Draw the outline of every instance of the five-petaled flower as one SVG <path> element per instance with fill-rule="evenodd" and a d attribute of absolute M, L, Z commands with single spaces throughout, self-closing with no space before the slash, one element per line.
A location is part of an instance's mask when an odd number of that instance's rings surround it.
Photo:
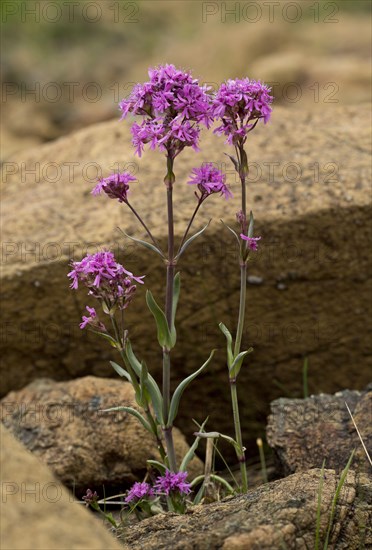
<path fill-rule="evenodd" d="M 147 498 L 154 498 L 154 491 L 148 483 L 144 482 L 135 482 L 129 491 L 125 499 L 125 503 L 136 502 L 142 499 Z"/>
<path fill-rule="evenodd" d="M 137 180 L 128 172 L 124 172 L 122 173 L 116 173 L 112 174 L 108 177 L 99 179 L 97 184 L 92 191 L 92 195 L 97 195 L 103 192 L 107 194 L 111 198 L 116 199 L 120 202 L 127 202 L 127 196 L 129 189 L 129 183 Z"/>
<path fill-rule="evenodd" d="M 191 488 L 190 484 L 186 480 L 187 476 L 187 472 L 180 472 L 176 473 L 166 470 L 165 475 L 157 477 L 154 487 L 158 493 L 163 493 L 168 496 L 173 493 L 185 494 L 189 494 L 191 492 Z"/>
<path fill-rule="evenodd" d="M 247 78 L 242 79 L 228 80 L 221 85 L 213 100 L 212 112 L 214 119 L 220 119 L 222 124 L 213 131 L 219 135 L 223 134 L 227 136 L 227 143 L 234 145 L 238 144 L 243 145 L 246 139 L 248 132 L 253 129 L 259 119 L 263 119 L 266 124 L 269 121 L 272 110 L 270 106 L 274 98 L 270 95 L 271 89 L 259 81 L 251 80 Z"/>
<path fill-rule="evenodd" d="M 227 177 L 211 163 L 205 163 L 201 167 L 192 169 L 192 177 L 188 182 L 188 184 L 193 184 L 197 185 L 201 193 L 201 200 L 203 200 L 210 194 L 219 192 L 225 196 L 225 200 L 233 196 L 232 195 L 225 182 Z"/>
<path fill-rule="evenodd" d="M 198 80 L 193 78 L 189 72 L 176 69 L 175 65 L 164 65 L 149 70 L 150 81 L 135 86 L 128 98 L 119 103 L 123 119 L 129 114 L 144 116 L 141 124 L 136 123 L 132 125 L 132 142 L 136 149 L 136 153 L 141 156 L 145 144 L 149 143 L 152 150 L 158 147 L 161 151 L 166 151 L 174 159 L 186 146 L 191 146 L 197 151 L 201 123 L 208 127 L 212 121 L 210 97 L 207 92 L 207 87 L 199 85 Z"/>

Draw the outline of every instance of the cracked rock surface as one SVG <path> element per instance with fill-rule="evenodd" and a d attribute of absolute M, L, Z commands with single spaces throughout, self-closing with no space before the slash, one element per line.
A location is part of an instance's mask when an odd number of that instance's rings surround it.
<path fill-rule="evenodd" d="M 248 181 L 248 208 L 255 212 L 255 233 L 262 236 L 259 249 L 249 265 L 249 274 L 263 283 L 249 285 L 243 347 L 255 347 L 240 375 L 241 415 L 247 449 L 255 448 L 255 438 L 262 433 L 262 425 L 272 400 L 280 396 L 302 396 L 302 358 L 309 357 L 309 388 L 311 393 L 332 393 L 344 388 L 362 389 L 369 382 L 372 363 L 371 340 L 369 336 L 371 281 L 367 250 L 371 249 L 369 179 L 370 167 L 369 104 L 348 107 L 332 105 L 308 112 L 276 107 L 270 124 L 257 127 L 246 144 L 251 169 Z M 164 190 L 165 159 L 157 152 L 146 152 L 140 160 L 133 155 L 129 124 L 117 120 L 88 127 L 58 140 L 13 156 L 3 167 L 2 215 L 3 219 L 3 321 L 0 348 L 2 359 L 2 394 L 19 389 L 40 376 L 62 381 L 88 375 L 116 377 L 108 362 L 117 359 L 114 350 L 94 335 L 80 330 L 78 326 L 86 305 L 95 305 L 84 292 L 71 292 L 68 287 L 68 262 L 104 246 L 111 247 L 130 271 L 146 275 L 146 285 L 161 302 L 166 271 L 158 257 L 122 238 L 116 227 L 140 238 L 146 237 L 129 210 L 115 201 L 90 195 L 97 173 L 109 174 L 119 165 L 134 172 L 140 183 L 132 185 L 131 201 L 164 245 L 166 232 Z M 226 173 L 235 199 L 228 201 L 213 195 L 203 206 L 195 231 L 213 217 L 213 222 L 198 243 L 193 243 L 181 260 L 182 288 L 177 320 L 178 341 L 172 357 L 172 381 L 174 385 L 197 369 L 207 358 L 211 348 L 219 348 L 211 365 L 186 393 L 187 407 L 182 407 L 178 425 L 189 438 L 193 430 L 192 417 L 201 422 L 209 414 L 209 428 L 229 433 L 232 425 L 225 359 L 225 341 L 217 326 L 222 321 L 234 332 L 239 302 L 239 271 L 234 240 L 219 220 L 233 226 L 239 205 L 239 185 L 224 153 L 233 151 L 211 132 L 202 134 L 200 154 L 186 151 L 175 160 L 175 232 L 181 235 L 196 203 L 193 191 L 186 183 L 192 168 L 206 161 L 217 162 Z M 134 351 L 145 360 L 154 377 L 161 379 L 161 356 L 156 340 L 156 332 L 141 289 L 126 314 Z"/>
<path fill-rule="evenodd" d="M 172 548 L 172 550 L 270 550 L 282 548 L 298 550 L 313 549 L 315 544 L 316 528 L 317 498 L 321 473 L 320 468 L 294 474 L 286 478 L 263 486 L 256 490 L 244 495 L 208 505 L 199 505 L 183 516 L 171 514 L 157 516 L 143 521 L 124 532 L 122 538 L 125 550 L 159 550 Z M 331 524 L 328 548 L 336 550 L 353 550 L 370 547 L 372 543 L 371 523 L 372 517 L 372 485 L 370 479 L 364 474 L 358 475 L 350 470 L 338 498 L 333 522 Z M 325 540 L 329 522 L 331 505 L 339 478 L 333 470 L 325 470 L 324 475 L 320 512 L 319 540 L 322 548 Z"/>
<path fill-rule="evenodd" d="M 345 404 L 348 405 L 366 448 L 371 452 L 372 446 L 372 426 L 371 422 L 372 400 L 372 384 L 363 392 L 345 390 L 334 395 L 315 395 L 303 400 L 297 399 L 278 399 L 271 403 L 271 413 L 268 419 L 267 434 L 268 443 L 274 450 L 279 460 L 280 468 L 285 475 L 299 471 L 321 466 L 325 458 L 327 468 L 333 468 L 339 471 L 343 469 L 347 463 L 351 453 L 355 448 L 355 453 L 352 465 L 353 469 L 370 473 L 371 468 Z"/>
<path fill-rule="evenodd" d="M 102 495 L 102 484 L 108 490 L 122 491 L 135 481 L 141 481 L 146 470 L 146 459 L 160 459 L 154 440 L 135 417 L 123 411 L 104 413 L 102 409 L 120 406 L 128 406 L 138 409 L 136 403 L 132 386 L 127 382 L 89 376 L 67 382 L 56 382 L 50 379 L 41 379 L 33 382 L 20 391 L 12 392 L 0 402 L 2 421 L 12 434 L 41 460 L 48 465 L 63 483 L 80 494 L 85 493 L 88 487 Z M 179 464 L 189 448 L 183 436 L 176 428 L 174 432 L 176 453 Z M 189 464 L 190 479 L 203 472 L 202 462 L 196 457 Z"/>

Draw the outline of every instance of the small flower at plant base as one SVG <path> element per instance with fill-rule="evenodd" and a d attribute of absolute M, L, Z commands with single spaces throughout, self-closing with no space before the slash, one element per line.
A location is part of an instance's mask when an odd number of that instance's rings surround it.
<path fill-rule="evenodd" d="M 142 284 L 144 276 L 138 277 L 134 276 L 131 272 L 126 270 L 123 266 L 115 261 L 114 254 L 109 251 L 102 251 L 92 255 L 88 255 L 79 262 L 71 262 L 73 269 L 68 275 L 72 282 L 69 288 L 77 289 L 80 282 L 90 290 L 88 294 L 103 301 L 110 310 L 115 304 L 121 309 L 125 309 L 129 304 L 136 290 L 136 286 L 133 281 Z"/>
<path fill-rule="evenodd" d="M 86 306 L 86 307 L 87 312 L 88 310 L 89 316 L 82 315 L 82 321 L 79 326 L 81 330 L 82 329 L 86 328 L 87 325 L 89 325 L 93 328 L 102 332 L 107 332 L 107 330 L 105 326 L 98 318 L 95 308 L 92 308 L 88 306 Z"/>
<path fill-rule="evenodd" d="M 145 498 L 149 499 L 154 497 L 154 491 L 148 483 L 144 482 L 135 482 L 134 484 L 128 492 L 127 497 L 126 495 L 125 502 L 128 503 L 133 502 L 137 502 L 142 499 Z"/>
<path fill-rule="evenodd" d="M 261 238 L 261 236 L 259 237 L 249 237 L 243 234 L 240 234 L 240 237 L 244 240 L 248 242 L 248 246 L 250 250 L 255 251 L 257 251 L 258 247 L 258 245 L 257 240 L 258 242 Z"/>
<path fill-rule="evenodd" d="M 186 480 L 188 473 L 186 472 L 180 472 L 176 473 L 166 470 L 165 476 L 159 476 L 156 481 L 154 485 L 157 492 L 162 493 L 168 496 L 172 493 L 188 494 L 191 492 L 191 488 L 190 484 Z"/>
<path fill-rule="evenodd" d="M 189 72 L 176 69 L 175 65 L 164 65 L 149 70 L 150 81 L 135 86 L 128 99 L 123 100 L 119 105 L 124 119 L 129 113 L 145 117 L 141 124 L 136 123 L 132 126 L 133 144 L 136 148 L 136 153 L 141 156 L 145 144 L 150 144 L 151 149 L 158 148 L 163 151 L 168 151 L 173 158 L 186 147 L 191 146 L 197 151 L 200 131 L 199 124 L 203 123 L 208 128 L 212 120 L 210 98 L 207 92 L 207 87 L 199 85 L 198 80 L 193 78 Z"/>
<path fill-rule="evenodd" d="M 214 118 L 221 118 L 222 124 L 213 131 L 219 135 L 223 134 L 227 136 L 227 143 L 231 145 L 243 144 L 249 131 L 254 128 L 259 119 L 263 119 L 266 124 L 269 121 L 272 109 L 270 105 L 274 99 L 270 94 L 271 89 L 260 82 L 247 78 L 241 79 L 229 80 L 222 84 L 214 97 L 212 111 Z"/>
<path fill-rule="evenodd" d="M 88 506 L 97 503 L 99 497 L 96 491 L 93 493 L 89 488 L 86 493 L 87 494 L 82 497 L 82 500 L 84 500 L 87 507 Z"/>
<path fill-rule="evenodd" d="M 219 192 L 226 197 L 225 199 L 232 197 L 232 194 L 226 185 L 225 181 L 227 177 L 211 163 L 205 163 L 199 168 L 194 168 L 192 171 L 192 177 L 187 183 L 197 185 L 201 193 L 201 200 L 205 199 L 210 194 Z"/>
<path fill-rule="evenodd" d="M 92 195 L 97 195 L 103 192 L 107 194 L 111 198 L 116 199 L 120 202 L 127 202 L 127 195 L 129 188 L 129 183 L 137 180 L 128 172 L 124 172 L 122 173 L 115 173 L 105 178 L 102 178 L 97 181 L 99 181 L 92 191 Z"/>

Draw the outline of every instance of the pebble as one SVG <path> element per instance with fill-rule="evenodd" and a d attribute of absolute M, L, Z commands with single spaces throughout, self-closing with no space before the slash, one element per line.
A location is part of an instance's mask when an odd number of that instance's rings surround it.
<path fill-rule="evenodd" d="M 262 284 L 264 280 L 263 277 L 253 275 L 249 275 L 247 278 L 247 282 L 250 284 L 255 285 L 260 285 Z"/>

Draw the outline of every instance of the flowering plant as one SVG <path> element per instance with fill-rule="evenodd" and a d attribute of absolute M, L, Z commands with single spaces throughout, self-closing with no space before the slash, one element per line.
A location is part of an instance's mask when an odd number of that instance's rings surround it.
<path fill-rule="evenodd" d="M 69 275 L 72 290 L 82 285 L 88 289 L 88 295 L 99 301 L 103 312 L 111 321 L 108 329 L 94 308 L 87 305 L 88 315 L 84 315 L 80 327 L 89 329 L 107 339 L 120 355 L 123 365 L 111 362 L 116 372 L 132 384 L 138 408 L 121 406 L 106 410 L 122 410 L 135 416 L 156 439 L 161 461 L 148 460 L 149 465 L 158 469 L 160 474 L 153 484 L 136 482 L 126 495 L 124 503 L 132 509 L 150 514 L 163 508 L 182 513 L 196 481 L 190 484 L 186 481 L 188 464 L 193 457 L 201 439 L 213 440 L 223 438 L 234 446 L 240 464 L 242 481 L 239 490 L 247 491 L 247 476 L 240 424 L 237 391 L 237 378 L 245 358 L 253 349 L 241 351 L 245 309 L 247 264 L 251 253 L 257 250 L 260 237 L 253 237 L 254 221 L 252 212 L 247 217 L 246 196 L 247 156 L 244 148 L 248 135 L 262 118 L 266 124 L 270 116 L 272 98 L 267 87 L 260 83 L 247 79 L 226 81 L 214 95 L 188 72 L 179 70 L 170 64 L 149 70 L 149 82 L 136 85 L 129 97 L 120 103 L 123 119 L 130 114 L 141 117 L 142 121 L 132 123 L 132 143 L 140 157 L 146 144 L 164 153 L 166 167 L 164 179 L 167 211 L 168 245 L 164 252 L 140 214 L 129 201 L 130 188 L 134 178 L 127 172 L 112 174 L 100 180 L 91 192 L 95 195 L 103 193 L 129 207 L 148 235 L 148 241 L 130 238 L 160 256 L 166 265 L 164 309 L 159 304 L 149 289 L 146 293 L 146 303 L 155 320 L 158 342 L 162 352 L 163 379 L 160 387 L 145 365 L 134 353 L 124 317 L 124 311 L 132 302 L 138 284 L 144 284 L 144 276 L 135 276 L 116 260 L 110 251 L 104 250 L 73 263 Z M 176 322 L 177 306 L 180 294 L 180 273 L 175 272 L 178 261 L 190 244 L 206 230 L 209 223 L 193 235 L 188 236 L 201 205 L 213 195 L 223 196 L 226 201 L 232 197 L 224 174 L 209 162 L 193 169 L 188 184 L 194 186 L 197 203 L 177 247 L 174 232 L 173 190 L 176 180 L 174 172 L 175 158 L 188 146 L 198 151 L 201 124 L 209 128 L 214 120 L 222 124 L 215 129 L 215 133 L 227 135 L 227 143 L 234 146 L 237 157 L 229 156 L 241 180 L 241 209 L 237 214 L 239 231 L 227 226 L 234 236 L 240 250 L 239 261 L 241 276 L 240 303 L 235 342 L 227 327 L 222 322 L 219 327 L 227 339 L 227 360 L 235 433 L 235 438 L 216 432 L 205 432 L 203 424 L 197 433 L 195 441 L 181 463 L 177 464 L 172 432 L 182 395 L 187 387 L 212 361 L 214 349 L 202 366 L 180 383 L 172 394 L 170 390 L 172 351 L 177 341 Z M 220 482 L 228 490 L 234 491 L 225 480 L 209 472 L 208 477 Z M 193 502 L 200 502 L 206 486 L 206 478 L 202 484 Z M 97 507 L 97 498 L 89 500 Z"/>

